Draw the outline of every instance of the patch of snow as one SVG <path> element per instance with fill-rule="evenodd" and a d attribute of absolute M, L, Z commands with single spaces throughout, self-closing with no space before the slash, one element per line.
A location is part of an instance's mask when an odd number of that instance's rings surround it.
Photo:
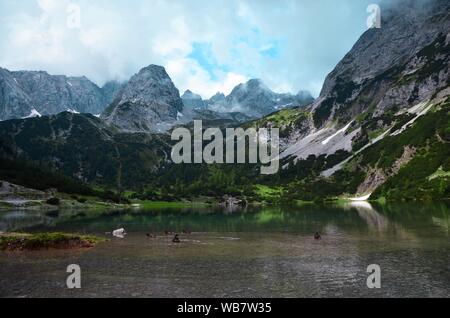
<path fill-rule="evenodd" d="M 31 118 L 42 117 L 42 116 L 37 110 L 33 108 L 31 111 L 30 115 L 29 115 L 25 117 L 22 118 L 24 119 Z"/>
<path fill-rule="evenodd" d="M 372 145 L 380 141 L 386 137 L 388 135 L 391 130 L 391 128 L 389 129 L 379 136 L 370 141 L 370 142 L 360 149 L 351 156 L 340 163 L 329 169 L 322 172 L 321 175 L 322 176 L 327 178 L 332 176 L 334 173 L 340 170 L 351 160 L 357 155 Z"/>
<path fill-rule="evenodd" d="M 177 120 L 179 120 L 185 116 L 181 113 L 179 112 L 178 112 L 177 113 Z"/>
<path fill-rule="evenodd" d="M 94 116 L 98 118 L 100 118 L 101 114 L 95 114 Z"/>
<path fill-rule="evenodd" d="M 18 84 L 19 84 L 16 78 L 13 78 L 17 85 Z"/>
<path fill-rule="evenodd" d="M 352 122 L 350 122 L 350 123 L 340 130 L 338 131 L 334 134 L 323 141 L 322 140 L 322 145 L 325 145 L 329 143 L 332 139 L 336 137 L 340 134 L 344 134 L 349 128 L 351 126 Z"/>
<path fill-rule="evenodd" d="M 358 129 L 346 135 L 342 136 L 342 138 L 334 138 L 342 131 L 339 131 L 337 135 L 336 132 L 333 128 L 324 128 L 305 137 L 294 144 L 290 145 L 281 155 L 281 158 L 286 158 L 292 156 L 296 158 L 296 161 L 304 159 L 311 155 L 319 156 L 323 154 L 328 155 L 334 154 L 339 150 L 352 151 L 352 139 L 359 133 L 360 129 Z"/>
<path fill-rule="evenodd" d="M 79 114 L 81 113 L 73 109 L 67 109 L 67 112 L 74 114 Z"/>
<path fill-rule="evenodd" d="M 411 114 L 415 114 L 418 115 L 404 125 L 398 130 L 392 133 L 391 136 L 396 136 L 402 133 L 419 118 L 427 113 L 432 108 L 433 104 L 431 104 L 427 107 L 425 108 L 423 107 L 427 104 L 421 103 L 408 110 Z"/>
<path fill-rule="evenodd" d="M 68 80 L 67 83 L 67 84 L 72 87 L 73 87 L 72 82 L 71 84 Z"/>
<path fill-rule="evenodd" d="M 411 114 L 418 114 L 422 112 L 426 107 L 427 106 L 427 102 L 422 102 L 408 109 L 407 112 Z"/>
<path fill-rule="evenodd" d="M 360 197 L 352 198 L 348 199 L 353 202 L 364 202 L 370 199 L 370 198 L 372 194 L 373 193 L 368 193 L 370 194 Z"/>
<path fill-rule="evenodd" d="M 405 109 L 403 109 L 397 112 L 396 115 L 397 116 L 407 113 L 414 114 L 418 114 L 427 104 L 427 102 L 421 102 L 409 108 Z"/>
<path fill-rule="evenodd" d="M 429 105 L 425 102 L 416 105 L 402 112 L 400 112 L 396 115 L 404 114 L 403 113 L 407 112 L 411 114 L 415 114 L 418 115 L 403 126 L 403 127 L 396 131 L 391 133 L 391 129 L 389 129 L 379 136 L 369 142 L 369 143 L 359 150 L 353 155 L 342 162 L 331 168 L 322 172 L 321 175 L 324 177 L 330 177 L 336 172 L 342 169 L 346 163 L 347 163 L 357 155 L 370 146 L 380 141 L 386 137 L 390 133 L 391 136 L 395 136 L 402 133 L 419 118 L 424 115 L 432 108 L 432 104 Z"/>

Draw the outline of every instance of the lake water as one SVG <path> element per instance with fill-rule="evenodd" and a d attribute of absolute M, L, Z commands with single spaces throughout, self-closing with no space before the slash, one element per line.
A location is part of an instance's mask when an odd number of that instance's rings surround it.
<path fill-rule="evenodd" d="M 423 205 L 419 204 L 381 205 L 359 203 L 351 205 L 310 205 L 299 207 L 275 207 L 253 208 L 234 212 L 211 208 L 153 209 L 146 211 L 119 211 L 93 215 L 81 212 L 66 212 L 58 216 L 37 212 L 0 212 L 0 231 L 61 231 L 94 234 L 110 239 L 90 250 L 58 250 L 0 253 L 0 297 L 7 297 L 360 297 L 450 297 L 450 232 L 449 204 Z M 66 269 L 69 264 L 81 265 L 82 290 L 68 290 L 66 286 Z M 372 264 L 381 266 L 381 289 L 368 289 L 367 284 L 367 267 Z M 114 238 L 105 233 L 124 226 L 129 233 L 125 239 Z M 181 244 L 172 243 L 173 236 L 163 235 L 166 229 L 180 234 Z M 316 230 L 322 234 L 322 240 L 316 241 L 313 237 Z M 147 239 L 146 233 L 156 234 L 157 238 Z M 190 230 L 192 234 L 182 234 L 183 229 Z"/>

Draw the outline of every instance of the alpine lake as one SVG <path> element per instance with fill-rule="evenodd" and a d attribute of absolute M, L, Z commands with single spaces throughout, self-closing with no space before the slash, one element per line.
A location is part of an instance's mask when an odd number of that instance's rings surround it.
<path fill-rule="evenodd" d="M 221 298 L 260 297 L 450 297 L 450 203 L 423 204 L 419 203 L 383 204 L 355 202 L 351 203 L 316 205 L 250 207 L 234 210 L 208 206 L 191 206 L 172 208 L 161 207 L 141 210 L 111 211 L 99 213 L 90 213 L 86 211 L 69 211 L 51 214 L 38 211 L 0 211 L 0 232 L 62 232 L 94 235 L 107 239 L 93 248 L 82 249 L 0 252 L 0 297 L 217 297 Z M 66 284 L 67 266 L 77 264 L 81 271 L 81 289 L 69 289 Z M 380 288 L 369 288 L 367 283 L 370 273 L 367 268 L 374 264 L 380 267 Z M 127 235 L 123 238 L 114 237 L 111 232 L 119 228 L 126 228 Z M 180 243 L 173 243 L 174 234 L 179 234 Z M 313 238 L 316 232 L 320 233 L 321 239 Z"/>

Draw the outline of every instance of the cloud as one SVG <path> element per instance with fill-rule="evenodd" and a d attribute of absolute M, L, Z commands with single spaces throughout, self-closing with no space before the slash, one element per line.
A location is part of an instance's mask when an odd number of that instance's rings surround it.
<path fill-rule="evenodd" d="M 0 66 L 12 69 L 45 70 L 53 74 L 84 75 L 101 85 L 108 80 L 115 79 L 126 80 L 141 68 L 150 64 L 164 65 L 180 91 L 189 89 L 207 98 L 219 91 L 227 93 L 237 84 L 251 78 L 260 78 L 271 88 L 280 92 L 296 92 L 302 89 L 309 89 L 317 96 L 325 77 L 350 48 L 365 29 L 367 16 L 366 6 L 374 0 L 341 0 L 338 5 L 332 0 L 313 1 L 305 0 L 189 0 L 153 0 L 149 1 L 105 0 L 90 1 L 86 0 L 1 0 L 0 5 Z"/>
<path fill-rule="evenodd" d="M 249 78 L 243 75 L 231 72 L 221 73 L 216 80 L 212 80 L 210 74 L 203 68 L 195 60 L 187 58 L 170 60 L 166 65 L 166 70 L 176 82 L 178 87 L 184 88 L 186 89 L 181 89 L 181 94 L 187 89 L 201 94 L 203 98 L 209 98 L 218 92 L 222 92 L 225 94 L 229 94 L 235 86 L 249 80 Z"/>

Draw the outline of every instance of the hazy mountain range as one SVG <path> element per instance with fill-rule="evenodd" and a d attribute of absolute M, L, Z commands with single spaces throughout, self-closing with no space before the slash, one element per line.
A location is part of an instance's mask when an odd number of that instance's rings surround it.
<path fill-rule="evenodd" d="M 182 96 L 183 101 L 186 106 L 196 109 L 208 109 L 220 112 L 241 112 L 254 117 L 261 117 L 283 108 L 295 106 L 304 106 L 312 103 L 314 99 L 308 91 L 300 91 L 296 96 L 288 93 L 282 94 L 276 93 L 272 91 L 259 79 L 252 79 L 246 83 L 240 84 L 233 89 L 230 95 L 226 96 L 219 92 L 210 99 L 205 101 L 198 95 L 188 90 Z"/>
<path fill-rule="evenodd" d="M 314 100 L 309 92 L 303 91 L 296 95 L 274 93 L 259 80 L 251 80 L 247 83 L 238 85 L 228 97 L 219 92 L 209 100 L 202 100 L 201 96 L 187 90 L 182 97 L 163 67 L 151 65 L 142 69 L 126 83 L 121 83 L 114 81 L 109 82 L 100 88 L 85 77 L 77 77 L 55 76 L 42 71 L 38 72 L 30 71 L 11 72 L 5 69 L 0 69 L 0 120 L 16 119 L 56 114 L 66 111 L 77 113 L 88 113 L 100 116 L 109 124 L 124 131 L 134 131 L 153 132 L 164 131 L 176 124 L 195 118 L 202 119 L 201 111 L 207 111 L 205 115 L 209 118 L 215 113 L 217 118 L 231 117 L 225 114 L 240 113 L 246 118 L 255 118 L 263 116 L 282 108 L 309 104 Z"/>
<path fill-rule="evenodd" d="M 11 72 L 5 69 L 0 68 L 0 120 L 22 118 L 32 116 L 56 114 L 65 111 L 70 111 L 84 113 L 100 114 L 112 101 L 120 87 L 119 82 L 111 82 L 107 83 L 101 88 L 85 77 L 77 77 L 55 76 L 42 71 L 37 72 L 33 71 L 25 71 Z"/>

